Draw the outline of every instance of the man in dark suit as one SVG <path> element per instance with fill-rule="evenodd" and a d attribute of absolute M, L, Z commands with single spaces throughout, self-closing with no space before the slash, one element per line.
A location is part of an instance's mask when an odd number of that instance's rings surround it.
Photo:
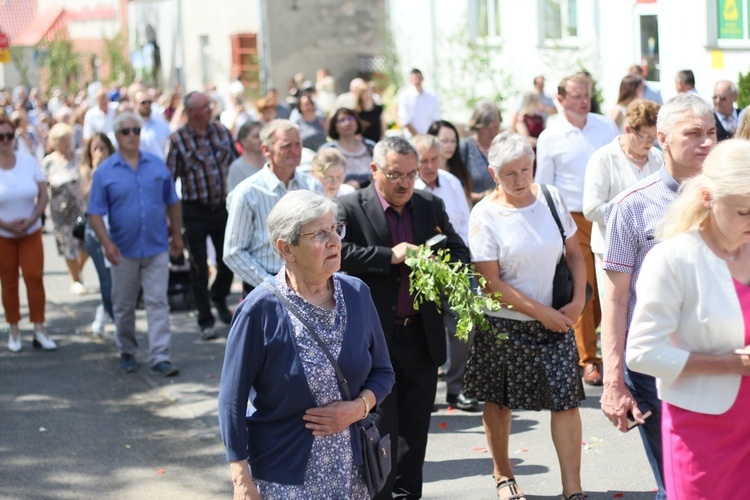
<path fill-rule="evenodd" d="M 725 80 L 721 80 L 715 83 L 714 92 L 712 97 L 714 108 L 714 114 L 716 126 L 717 142 L 732 138 L 739 124 L 739 111 L 733 106 L 738 98 L 738 90 L 737 85 L 732 82 Z"/>
<path fill-rule="evenodd" d="M 437 234 L 445 234 L 452 260 L 469 261 L 469 251 L 450 224 L 441 199 L 427 192 L 414 190 L 414 182 L 418 174 L 418 153 L 405 139 L 395 137 L 382 140 L 374 149 L 372 168 L 374 181 L 369 187 L 340 199 L 339 221 L 348 224 L 342 250 L 342 270 L 363 280 L 370 288 L 382 325 L 396 377 L 396 383 L 390 395 L 379 404 L 374 419 L 382 435 L 391 434 L 394 465 L 385 488 L 376 498 L 382 499 L 401 498 L 419 499 L 422 494 L 422 473 L 431 413 L 437 384 L 437 368 L 446 361 L 446 342 L 442 316 L 434 304 L 423 304 L 418 311 L 413 308 L 414 297 L 409 294 L 409 269 L 404 263 L 407 249 L 416 247 Z"/>

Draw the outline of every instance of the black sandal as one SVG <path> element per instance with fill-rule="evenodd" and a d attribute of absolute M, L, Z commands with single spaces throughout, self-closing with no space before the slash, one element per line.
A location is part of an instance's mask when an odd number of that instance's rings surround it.
<path fill-rule="evenodd" d="M 496 484 L 496 490 L 499 496 L 500 490 L 504 488 L 508 488 L 511 495 L 503 498 L 503 500 L 526 500 L 526 498 L 519 488 L 514 478 L 507 478 L 502 481 L 498 481 L 495 478 Z"/>
<path fill-rule="evenodd" d="M 586 500 L 587 498 L 588 497 L 581 492 L 576 492 L 578 493 L 574 493 L 569 496 L 566 496 L 563 492 L 562 496 L 563 500 Z"/>

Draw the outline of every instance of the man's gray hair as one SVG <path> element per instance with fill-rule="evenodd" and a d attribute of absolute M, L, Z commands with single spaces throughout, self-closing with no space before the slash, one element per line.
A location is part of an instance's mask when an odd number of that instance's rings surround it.
<path fill-rule="evenodd" d="M 272 209 L 267 218 L 266 225 L 270 243 L 275 254 L 280 258 L 282 257 L 276 245 L 277 241 L 281 239 L 293 245 L 298 245 L 299 238 L 303 225 L 329 214 L 336 218 L 338 210 L 338 205 L 327 197 L 308 190 L 294 190 L 283 196 Z"/>
<path fill-rule="evenodd" d="M 402 155 L 406 155 L 413 154 L 418 162 L 419 158 L 419 155 L 416 149 L 407 140 L 402 137 L 388 137 L 377 143 L 373 151 L 373 162 L 382 172 L 387 166 L 387 155 L 393 152 Z"/>
<path fill-rule="evenodd" d="M 419 134 L 412 137 L 410 141 L 417 151 L 428 151 L 434 148 L 440 151 L 440 144 L 437 137 L 435 135 L 427 134 Z"/>
<path fill-rule="evenodd" d="M 260 138 L 261 142 L 269 151 L 273 150 L 274 135 L 276 131 L 285 131 L 294 130 L 299 131 L 299 127 L 288 119 L 275 119 L 263 126 L 260 132 Z"/>
<path fill-rule="evenodd" d="M 526 137 L 520 134 L 507 132 L 499 133 L 493 140 L 488 151 L 489 165 L 498 177 L 503 167 L 507 164 L 522 158 L 527 158 L 533 163 L 535 154 L 531 145 Z"/>
<path fill-rule="evenodd" d="M 123 125 L 127 122 L 136 122 L 139 127 L 142 125 L 142 121 L 138 115 L 131 111 L 124 111 L 116 116 L 113 122 L 113 129 L 116 134 L 123 128 Z"/>
<path fill-rule="evenodd" d="M 689 112 L 694 116 L 703 119 L 709 119 L 713 121 L 713 112 L 703 98 L 693 93 L 682 93 L 672 98 L 663 105 L 659 111 L 657 119 L 657 131 L 669 136 L 677 123 L 682 117 L 683 113 Z"/>
<path fill-rule="evenodd" d="M 739 91 L 738 86 L 735 82 L 728 80 L 720 80 L 715 83 L 714 88 L 715 89 L 717 85 L 721 84 L 725 84 L 729 86 L 729 89 L 732 96 L 735 100 L 737 99 Z"/>

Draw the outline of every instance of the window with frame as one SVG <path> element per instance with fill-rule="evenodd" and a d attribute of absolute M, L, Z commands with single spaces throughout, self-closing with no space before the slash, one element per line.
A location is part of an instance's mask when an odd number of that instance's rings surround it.
<path fill-rule="evenodd" d="M 478 38 L 497 38 L 501 36 L 500 12 L 500 0 L 472 0 L 470 4 L 471 31 L 474 36 Z"/>
<path fill-rule="evenodd" d="M 543 10 L 543 19 L 544 39 L 554 41 L 564 41 L 578 38 L 578 25 L 577 0 L 542 0 Z"/>

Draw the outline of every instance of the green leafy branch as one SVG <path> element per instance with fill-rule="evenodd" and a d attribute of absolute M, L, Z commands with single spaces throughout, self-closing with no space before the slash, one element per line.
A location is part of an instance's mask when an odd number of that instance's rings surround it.
<path fill-rule="evenodd" d="M 414 308 L 419 309 L 420 305 L 426 302 L 434 303 L 441 311 L 444 297 L 447 298 L 448 305 L 458 318 L 456 333 L 456 337 L 467 342 L 469 333 L 475 326 L 486 331 L 490 326 L 484 311 L 497 311 L 501 308 L 499 292 L 489 295 L 478 295 L 471 289 L 471 278 L 476 277 L 481 288 L 485 288 L 486 280 L 475 272 L 473 266 L 458 262 L 450 262 L 450 250 L 441 249 L 434 252 L 422 245 L 416 250 L 407 250 L 406 265 L 411 268 L 410 277 L 410 291 L 415 297 Z"/>

